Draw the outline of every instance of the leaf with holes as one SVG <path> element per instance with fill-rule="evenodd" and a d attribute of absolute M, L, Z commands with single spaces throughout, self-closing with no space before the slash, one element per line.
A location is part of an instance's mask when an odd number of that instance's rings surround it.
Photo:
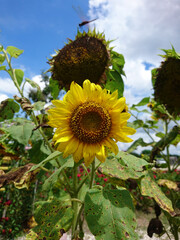
<path fill-rule="evenodd" d="M 90 230 L 97 240 L 126 240 L 124 239 L 134 240 L 139 239 L 135 231 L 136 226 L 136 222 L 133 203 L 132 204 L 132 199 L 129 193 L 126 189 L 122 188 L 116 189 L 109 189 L 106 187 L 99 189 L 90 189 L 86 194 L 84 203 L 85 205 L 85 216 L 88 226 Z"/>
<path fill-rule="evenodd" d="M 141 183 L 141 193 L 142 195 L 152 197 L 157 202 L 160 207 L 171 214 L 171 216 L 174 216 L 175 214 L 174 210 L 172 206 L 172 202 L 168 199 L 162 191 L 160 187 L 158 186 L 153 177 L 153 175 L 150 171 L 145 173 L 147 174 L 142 178 Z"/>
<path fill-rule="evenodd" d="M 55 240 L 60 239 L 62 235 L 70 229 L 72 223 L 73 215 L 73 211 L 72 209 L 70 200 L 68 201 L 64 201 L 64 199 L 71 199 L 69 198 L 71 197 L 67 194 L 66 198 L 64 197 L 61 199 L 53 198 L 49 199 L 46 201 L 37 202 L 35 205 L 35 211 L 34 215 L 37 225 L 30 232 L 26 237 L 26 239 L 37 240 L 43 239 L 44 240 Z"/>
<path fill-rule="evenodd" d="M 119 152 L 115 157 L 111 159 L 107 159 L 98 169 L 100 172 L 111 178 L 115 178 L 125 180 L 130 179 L 128 178 L 134 179 L 138 179 L 144 175 L 145 174 L 144 171 L 143 167 L 149 164 L 144 160 L 140 158 L 138 158 L 130 154 L 125 153 L 123 152 Z"/>

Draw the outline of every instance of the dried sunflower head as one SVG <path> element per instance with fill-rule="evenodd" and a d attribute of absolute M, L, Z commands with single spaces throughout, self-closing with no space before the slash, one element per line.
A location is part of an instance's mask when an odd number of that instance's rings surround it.
<path fill-rule="evenodd" d="M 96 31 L 90 31 L 90 29 L 87 33 L 85 32 L 82 33 L 78 31 L 75 41 L 69 40 L 68 44 L 58 51 L 56 55 L 52 57 L 53 58 L 48 61 L 51 66 L 50 70 L 52 74 L 52 79 L 58 81 L 60 88 L 64 88 L 68 91 L 72 81 L 76 82 L 82 86 L 83 81 L 88 78 L 92 82 L 100 84 L 105 82 L 104 81 L 105 70 L 108 68 L 110 61 L 110 54 L 109 41 L 105 41 L 105 37 L 103 33 L 96 33 Z"/>
<path fill-rule="evenodd" d="M 160 68 L 156 69 L 155 79 L 154 90 L 155 100 L 160 103 L 165 105 L 166 109 L 168 110 L 170 114 L 176 115 L 180 115 L 180 54 L 176 53 L 175 49 L 172 46 L 172 50 L 165 50 L 163 51 L 167 54 L 161 56 L 166 59 L 164 60 L 166 61 L 162 62 Z"/>

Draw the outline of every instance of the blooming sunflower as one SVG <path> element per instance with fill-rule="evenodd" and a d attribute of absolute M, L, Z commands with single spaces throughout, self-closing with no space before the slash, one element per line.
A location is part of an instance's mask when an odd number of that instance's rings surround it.
<path fill-rule="evenodd" d="M 127 121 L 131 115 L 126 111 L 127 107 L 124 96 L 118 100 L 118 90 L 110 94 L 106 89 L 102 89 L 99 85 L 96 85 L 88 80 L 83 81 L 83 88 L 75 82 L 71 83 L 70 89 L 65 96 L 63 100 L 53 100 L 52 102 L 55 107 L 49 110 L 49 125 L 53 127 L 57 128 L 54 135 L 53 139 L 58 145 L 56 149 L 63 153 L 65 159 L 68 155 L 73 154 L 74 161 L 77 162 L 84 158 L 85 165 L 89 166 L 96 156 L 99 161 L 104 162 L 107 154 L 106 147 L 116 154 L 118 153 L 118 147 L 116 143 L 117 141 L 124 142 L 130 142 L 133 140 L 126 136 L 131 135 L 137 131 L 127 126 Z"/>

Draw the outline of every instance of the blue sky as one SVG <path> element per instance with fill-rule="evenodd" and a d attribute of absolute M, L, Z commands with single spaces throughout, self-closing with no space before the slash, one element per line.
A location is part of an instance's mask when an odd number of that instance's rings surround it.
<path fill-rule="evenodd" d="M 23 55 L 15 63 L 25 67 L 27 75 L 31 75 L 40 74 L 41 70 L 47 70 L 50 66 L 46 63 L 48 58 L 50 58 L 50 54 L 54 53 L 54 49 L 62 48 L 68 37 L 74 39 L 77 30 L 77 26 L 82 20 L 72 6 L 76 8 L 80 7 L 85 16 L 88 11 L 88 1 L 84 0 L 70 0 L 66 1 L 62 0 L 33 0 L 29 1 L 23 0 L 0 0 L 1 11 L 0 18 L 0 43 L 5 47 L 12 45 L 24 50 Z"/>

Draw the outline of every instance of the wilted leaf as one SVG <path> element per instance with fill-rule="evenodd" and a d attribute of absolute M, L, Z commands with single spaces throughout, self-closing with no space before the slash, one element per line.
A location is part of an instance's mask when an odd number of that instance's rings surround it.
<path fill-rule="evenodd" d="M 0 122 L 5 120 L 6 119 L 12 119 L 14 117 L 14 113 L 19 111 L 20 108 L 18 104 L 12 99 L 9 98 L 1 102 L 0 107 Z"/>
<path fill-rule="evenodd" d="M 134 240 L 138 239 L 138 235 L 135 231 L 136 226 L 136 222 L 133 204 L 132 199 L 128 191 L 122 188 L 120 189 L 114 189 L 103 188 L 99 189 L 91 189 L 87 192 L 84 203 L 85 205 L 85 216 L 88 226 L 90 230 L 97 240 L 115 240 L 119 239 L 124 240 L 128 239 L 130 240 Z"/>
<path fill-rule="evenodd" d="M 28 101 L 30 100 L 24 97 L 19 97 L 16 95 L 14 95 L 14 99 L 19 103 L 20 103 L 22 109 L 28 114 L 30 114 L 33 107 L 32 106 L 30 101 Z"/>
<path fill-rule="evenodd" d="M 157 183 L 158 183 L 158 185 L 162 186 L 166 186 L 166 187 L 175 191 L 179 191 L 179 188 L 177 183 L 169 180 L 167 179 L 159 179 Z"/>
<path fill-rule="evenodd" d="M 173 216 L 175 215 L 175 214 L 174 210 L 172 206 L 172 202 L 168 199 L 162 191 L 160 187 L 157 184 L 153 178 L 152 174 L 150 172 L 146 172 L 148 173 L 142 178 L 141 183 L 141 194 L 145 196 L 148 196 L 154 198 L 154 199 L 158 204 L 161 208 L 168 212 Z"/>
<path fill-rule="evenodd" d="M 33 165 L 34 164 L 29 163 L 24 166 L 17 168 L 19 169 L 14 169 L 9 172 L 5 174 L 0 175 L 0 187 L 1 187 L 7 184 L 14 183 L 14 185 L 18 188 L 28 188 L 30 183 L 34 180 L 34 178 L 37 173 L 37 171 L 34 171 L 30 173 L 27 173 L 29 169 L 31 169 Z"/>

